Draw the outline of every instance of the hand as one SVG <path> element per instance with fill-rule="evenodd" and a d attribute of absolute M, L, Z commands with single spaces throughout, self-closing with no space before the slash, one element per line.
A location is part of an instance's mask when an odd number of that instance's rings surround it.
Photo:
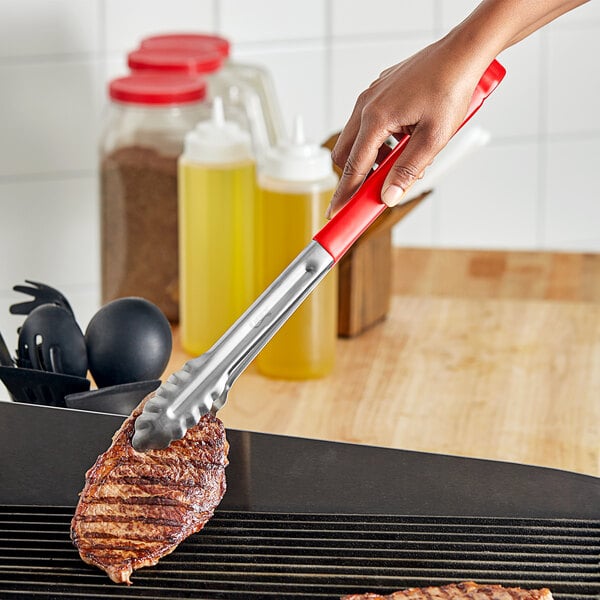
<path fill-rule="evenodd" d="M 456 131 L 465 117 L 470 99 L 480 78 L 493 59 L 506 48 L 520 41 L 552 20 L 582 4 L 588 0 L 546 0 L 542 2 L 524 2 L 520 0 L 482 0 L 472 13 L 445 36 L 403 62 L 386 70 L 359 96 L 353 111 L 332 152 L 333 161 L 343 172 L 327 213 L 328 218 L 345 204 L 360 185 L 376 160 L 380 148 L 389 135 L 410 133 L 411 139 L 388 175 L 382 189 L 382 201 L 389 206 L 397 204 Z"/>
<path fill-rule="evenodd" d="M 353 111 L 332 152 L 333 161 L 343 171 L 328 212 L 328 218 L 342 207 L 357 189 L 376 161 L 379 149 L 389 136 L 395 134 L 408 134 L 412 137 L 388 175 L 382 189 L 382 201 L 391 206 L 397 204 L 449 140 L 462 123 L 475 88 L 487 65 L 487 58 L 464 56 L 453 52 L 444 39 L 422 50 L 408 59 L 386 70 L 359 96 Z"/>

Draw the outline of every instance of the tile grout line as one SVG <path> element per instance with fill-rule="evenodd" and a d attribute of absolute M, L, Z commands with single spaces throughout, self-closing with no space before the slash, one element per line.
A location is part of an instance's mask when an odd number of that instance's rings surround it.
<path fill-rule="evenodd" d="M 325 99 L 326 104 L 325 109 L 325 120 L 327 124 L 327 129 L 332 131 L 333 115 L 333 87 L 332 83 L 333 73 L 333 47 L 332 43 L 333 35 L 333 11 L 332 0 L 327 0 L 324 7 L 325 33 L 324 37 L 325 47 L 325 64 L 324 75 L 325 79 L 324 83 Z"/>
<path fill-rule="evenodd" d="M 100 79 L 97 84 L 97 90 L 98 96 L 97 100 L 98 104 L 99 131 L 101 131 L 103 114 L 102 109 L 107 98 L 106 97 L 109 71 L 108 66 L 108 55 L 106 7 L 106 0 L 98 0 L 97 4 L 98 10 L 98 20 L 99 24 L 98 31 L 98 45 L 101 64 L 101 67 L 97 75 Z M 97 164 L 99 160 L 98 150 L 96 156 Z M 97 171 L 94 172 L 97 176 Z"/>
<path fill-rule="evenodd" d="M 538 154 L 537 177 L 536 220 L 535 242 L 538 249 L 544 249 L 546 242 L 547 210 L 547 173 L 548 117 L 548 104 L 547 100 L 549 89 L 549 78 L 548 39 L 549 31 L 542 31 L 540 38 L 540 54 L 538 67 L 540 75 L 539 86 L 540 94 L 539 99 L 537 156 Z"/>
<path fill-rule="evenodd" d="M 99 53 L 102 63 L 102 78 L 105 82 L 108 76 L 107 57 L 107 37 L 106 14 L 106 0 L 97 0 L 98 20 L 99 25 L 98 30 L 98 43 Z"/>
<path fill-rule="evenodd" d="M 222 33 L 222 15 L 220 9 L 220 5 L 219 0 L 213 0 L 212 6 L 212 10 L 213 30 L 218 33 Z"/>
<path fill-rule="evenodd" d="M 98 169 L 80 169 L 82 170 L 64 171 L 57 170 L 45 173 L 44 172 L 15 174 L 8 174 L 0 175 L 0 185 L 20 183 L 33 183 L 79 179 L 83 179 L 92 177 L 96 177 L 98 173 Z"/>
<path fill-rule="evenodd" d="M 436 199 L 435 189 L 430 200 L 431 209 L 430 228 L 429 237 L 430 235 L 430 246 L 438 248 L 441 244 L 441 201 L 439 195 Z M 443 23 L 442 12 L 442 0 L 434 0 L 433 29 L 433 35 L 436 40 L 444 34 L 442 23 Z"/>

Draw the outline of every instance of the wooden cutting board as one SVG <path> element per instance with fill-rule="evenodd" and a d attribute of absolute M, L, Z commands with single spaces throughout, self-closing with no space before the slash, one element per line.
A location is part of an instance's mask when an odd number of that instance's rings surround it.
<path fill-rule="evenodd" d="M 412 250 L 394 250 L 393 298 L 387 320 L 357 338 L 338 341 L 336 370 L 331 376 L 319 380 L 299 382 L 266 379 L 250 367 L 235 384 L 226 406 L 218 413 L 227 427 L 542 465 L 600 476 L 600 257 L 593 255 Z M 167 371 L 176 370 L 188 358 L 180 351 L 176 331 L 175 353 Z"/>

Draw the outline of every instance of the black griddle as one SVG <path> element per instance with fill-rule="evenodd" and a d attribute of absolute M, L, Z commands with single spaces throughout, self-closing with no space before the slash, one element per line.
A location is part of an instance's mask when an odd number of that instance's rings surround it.
<path fill-rule="evenodd" d="M 0 521 L 5 531 L 0 549 L 0 597 L 60 599 L 120 598 L 169 599 L 179 598 L 214 599 L 335 599 L 344 594 L 375 590 L 381 594 L 412 586 L 438 585 L 466 580 L 532 588 L 548 586 L 557 600 L 571 598 L 592 599 L 600 593 L 598 558 L 600 550 L 600 525 L 599 521 L 407 516 L 383 516 L 240 512 L 219 510 L 201 533 L 191 536 L 155 567 L 134 572 L 131 588 L 115 585 L 101 571 L 83 564 L 68 537 L 72 507 L 13 507 L 0 510 Z"/>
<path fill-rule="evenodd" d="M 107 446 L 124 417 L 63 409 L 0 402 L 0 599 L 9 598 L 194 598 L 199 599 L 226 598 L 338 598 L 341 594 L 373 591 L 384 593 L 410 586 L 438 585 L 465 580 L 525 587 L 549 587 L 556 598 L 600 598 L 600 479 L 558 470 L 499 462 L 231 430 L 227 433 L 231 445 L 227 492 L 217 512 L 203 531 L 192 536 L 155 567 L 134 572 L 130 589 L 114 584 L 101 572 L 82 563 L 69 538 L 69 525 L 86 470 Z"/>

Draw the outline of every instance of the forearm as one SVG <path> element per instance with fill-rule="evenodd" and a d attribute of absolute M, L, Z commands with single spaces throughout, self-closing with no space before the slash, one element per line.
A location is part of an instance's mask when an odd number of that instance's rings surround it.
<path fill-rule="evenodd" d="M 579 6 L 588 2 L 590 0 L 581 0 L 555 1 L 541 2 L 538 4 L 549 4 L 550 10 L 544 12 L 534 21 L 527 24 L 506 43 L 505 49 L 517 43 L 544 26 L 569 11 Z"/>
<path fill-rule="evenodd" d="M 474 53 L 481 57 L 483 67 L 502 51 L 520 41 L 561 15 L 587 2 L 589 0 L 483 0 L 471 14 L 451 31 L 445 38 L 455 51 L 459 48 L 472 57 Z"/>

